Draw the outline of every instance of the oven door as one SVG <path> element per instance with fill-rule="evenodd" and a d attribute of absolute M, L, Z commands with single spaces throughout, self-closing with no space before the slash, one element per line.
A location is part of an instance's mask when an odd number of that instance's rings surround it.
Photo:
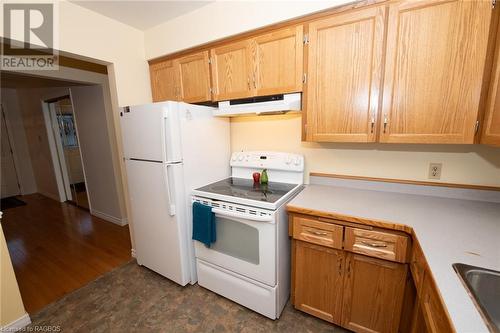
<path fill-rule="evenodd" d="M 210 263 L 274 287 L 276 283 L 276 228 L 274 212 L 272 216 L 255 216 L 214 208 L 211 210 L 215 213 L 216 223 L 216 242 L 212 244 L 210 248 L 199 242 L 195 241 L 195 245 L 196 257 Z"/>

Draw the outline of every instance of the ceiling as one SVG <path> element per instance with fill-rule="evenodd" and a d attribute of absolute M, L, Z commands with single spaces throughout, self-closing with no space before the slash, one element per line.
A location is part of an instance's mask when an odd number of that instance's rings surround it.
<path fill-rule="evenodd" d="M 177 1 L 164 0 L 162 1 L 130 1 L 126 0 L 104 1 L 94 1 L 70 0 L 69 1 L 80 6 L 88 9 L 143 31 L 162 23 L 206 5 L 213 1 L 189 1 L 191 0 Z"/>
<path fill-rule="evenodd" d="M 15 89 L 32 88 L 55 87 L 65 87 L 79 85 L 83 85 L 80 83 L 51 79 L 40 77 L 14 73 L 8 72 L 0 72 L 0 78 L 1 88 L 11 88 Z"/>

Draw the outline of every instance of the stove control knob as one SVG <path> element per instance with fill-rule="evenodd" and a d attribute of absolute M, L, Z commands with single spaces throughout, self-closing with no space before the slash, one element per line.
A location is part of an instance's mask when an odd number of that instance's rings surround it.
<path fill-rule="evenodd" d="M 238 158 L 239 161 L 243 161 L 244 157 L 243 155 L 239 155 Z"/>
<path fill-rule="evenodd" d="M 236 161 L 237 159 L 237 158 L 236 154 L 233 154 L 231 159 L 232 161 Z"/>
<path fill-rule="evenodd" d="M 294 163 L 297 167 L 298 166 L 301 164 L 301 160 L 300 157 L 296 157 L 294 161 Z"/>
<path fill-rule="evenodd" d="M 290 165 L 292 162 L 292 157 L 289 155 L 287 155 L 285 159 L 285 163 L 288 165 Z"/>

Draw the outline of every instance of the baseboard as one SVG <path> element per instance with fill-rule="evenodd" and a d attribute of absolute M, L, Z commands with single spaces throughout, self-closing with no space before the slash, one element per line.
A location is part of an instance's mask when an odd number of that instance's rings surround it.
<path fill-rule="evenodd" d="M 90 214 L 100 218 L 118 225 L 123 226 L 128 224 L 128 222 L 127 218 L 118 218 L 102 212 L 91 209 Z"/>
<path fill-rule="evenodd" d="M 131 249 L 131 254 L 132 258 L 136 258 L 136 253 L 135 249 Z"/>
<path fill-rule="evenodd" d="M 59 202 L 61 202 L 60 197 L 58 195 L 54 195 L 54 194 L 43 191 L 39 191 L 36 193 L 38 193 L 51 199 L 55 200 Z"/>
<path fill-rule="evenodd" d="M 31 320 L 28 313 L 25 313 L 24 315 L 10 323 L 2 327 L 0 327 L 0 332 L 15 332 L 20 331 L 31 323 Z"/>

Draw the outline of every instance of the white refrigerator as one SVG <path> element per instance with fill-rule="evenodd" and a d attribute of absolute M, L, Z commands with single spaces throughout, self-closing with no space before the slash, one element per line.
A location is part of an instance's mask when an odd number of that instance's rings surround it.
<path fill-rule="evenodd" d="M 131 226 L 134 250 L 138 264 L 146 267 L 182 285 L 197 282 L 193 243 L 191 239 L 192 231 L 191 204 L 191 191 L 195 188 L 229 177 L 230 141 L 229 119 L 212 116 L 213 108 L 177 102 L 162 102 L 123 108 L 120 112 L 124 159 L 126 166 L 128 193 L 131 207 Z"/>

